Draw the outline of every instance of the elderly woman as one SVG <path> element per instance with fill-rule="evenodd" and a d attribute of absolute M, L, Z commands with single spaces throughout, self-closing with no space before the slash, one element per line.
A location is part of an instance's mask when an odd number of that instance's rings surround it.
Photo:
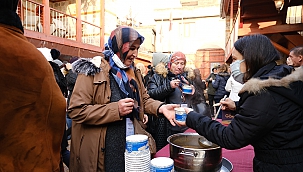
<path fill-rule="evenodd" d="M 303 103 L 302 99 L 303 95 L 303 69 L 301 68 L 291 74 L 292 68 L 286 65 L 277 65 L 276 61 L 280 59 L 279 54 L 266 36 L 258 34 L 244 37 L 235 42 L 234 49 L 232 53 L 233 61 L 231 65 L 231 72 L 235 80 L 241 83 L 245 83 L 239 95 L 240 99 L 237 105 L 229 98 L 221 102 L 223 109 L 233 110 L 236 114 L 234 118 L 228 126 L 224 126 L 208 117 L 203 114 L 199 114 L 194 112 L 188 112 L 186 123 L 187 126 L 196 130 L 199 134 L 204 136 L 209 140 L 224 148 L 231 149 L 238 149 L 251 144 L 254 148 L 255 156 L 253 162 L 253 168 L 255 172 L 264 171 L 302 171 L 303 165 L 303 141 L 302 137 L 303 133 Z"/>
<path fill-rule="evenodd" d="M 136 30 L 128 27 L 117 27 L 111 34 L 104 52 L 105 57 L 95 57 L 92 61 L 88 60 L 80 59 L 73 64 L 74 69 L 78 74 L 77 80 L 74 89 L 70 102 L 69 110 L 73 125 L 72 124 L 71 156 L 70 169 L 74 172 L 87 172 L 106 171 L 125 172 L 125 163 L 124 156 L 126 141 L 126 136 L 138 133 L 141 126 L 133 125 L 144 120 L 144 113 L 157 115 L 159 113 L 163 113 L 172 124 L 174 124 L 174 109 L 178 105 L 164 105 L 162 102 L 151 99 L 147 93 L 144 87 L 140 71 L 133 67 L 133 63 L 138 54 L 138 50 L 144 39 Z M 135 128 L 132 130 L 126 130 L 130 128 Z"/>
<path fill-rule="evenodd" d="M 190 84 L 189 78 L 194 78 L 193 70 L 189 68 L 185 68 L 186 64 L 186 56 L 181 52 L 176 52 L 171 55 L 170 59 L 167 64 L 160 63 L 155 66 L 155 74 L 151 78 L 148 83 L 148 88 L 147 86 L 148 93 L 151 97 L 157 100 L 164 101 L 167 103 L 178 104 L 184 104 L 189 105 L 190 100 L 195 91 L 193 84 L 192 86 L 193 90 L 191 94 L 184 94 L 182 91 L 182 84 Z M 167 143 L 167 137 L 173 134 L 180 133 L 186 131 L 187 127 L 182 127 L 170 125 L 169 121 L 164 118 L 159 117 L 153 123 L 153 135 L 156 141 L 158 150 L 165 146 Z"/>

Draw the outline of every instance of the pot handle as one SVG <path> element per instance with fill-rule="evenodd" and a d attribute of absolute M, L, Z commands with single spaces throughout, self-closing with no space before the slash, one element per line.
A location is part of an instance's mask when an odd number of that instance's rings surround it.
<path fill-rule="evenodd" d="M 196 157 L 198 156 L 198 152 L 187 152 L 184 150 L 183 150 L 179 152 L 179 155 L 189 156 Z"/>

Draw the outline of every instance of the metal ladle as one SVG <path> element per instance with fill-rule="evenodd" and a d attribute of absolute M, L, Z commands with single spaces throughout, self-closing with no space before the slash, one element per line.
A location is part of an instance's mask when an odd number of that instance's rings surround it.
<path fill-rule="evenodd" d="M 206 146 L 211 147 L 213 143 L 204 138 L 199 138 L 198 140 L 199 144 L 201 147 L 205 147 Z M 216 120 L 220 111 L 222 107 L 222 106 L 221 104 L 213 120 Z M 227 95 L 224 95 L 223 99 L 224 101 L 227 97 Z"/>
<path fill-rule="evenodd" d="M 198 142 L 201 147 L 206 147 L 204 146 L 211 147 L 213 143 L 204 138 L 200 138 L 199 137 Z"/>

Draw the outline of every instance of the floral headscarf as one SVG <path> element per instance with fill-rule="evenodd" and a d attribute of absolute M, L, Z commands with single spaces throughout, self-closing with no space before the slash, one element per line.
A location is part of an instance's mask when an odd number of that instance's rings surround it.
<path fill-rule="evenodd" d="M 183 60 L 185 63 L 186 65 L 186 56 L 181 52 L 180 51 L 173 53 L 170 57 L 170 61 L 168 63 L 168 68 L 170 69 L 171 68 L 171 64 L 178 60 Z"/>
<path fill-rule="evenodd" d="M 105 44 L 105 49 L 111 51 L 111 57 L 115 54 L 119 57 L 122 62 L 124 62 L 130 47 L 133 43 L 135 40 L 140 39 L 140 44 L 142 44 L 144 40 L 144 37 L 139 34 L 135 29 L 129 27 L 123 26 L 121 26 L 112 31 L 107 44 Z"/>
<path fill-rule="evenodd" d="M 132 45 L 135 40 L 140 39 L 140 44 L 142 44 L 144 40 L 144 37 L 139 34 L 135 29 L 129 27 L 123 26 L 121 26 L 112 31 L 107 44 L 105 44 L 105 51 L 102 53 L 104 54 L 106 59 L 108 59 L 112 70 L 112 74 L 114 75 L 115 79 L 121 90 L 124 94 L 128 96 L 131 94 L 129 90 L 129 84 L 131 80 L 131 77 L 129 77 L 124 69 L 118 64 L 117 63 L 117 57 L 119 58 L 121 63 L 123 63 L 127 55 L 131 45 Z M 130 66 L 131 69 L 134 66 Z"/>

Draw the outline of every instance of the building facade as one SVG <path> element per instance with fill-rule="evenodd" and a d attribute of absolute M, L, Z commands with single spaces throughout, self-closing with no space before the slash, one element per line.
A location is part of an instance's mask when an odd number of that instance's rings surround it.
<path fill-rule="evenodd" d="M 203 53 L 207 52 L 224 50 L 225 44 L 225 30 L 226 24 L 224 19 L 220 18 L 220 2 L 217 0 L 180 0 L 181 6 L 176 8 L 155 9 L 156 33 L 157 33 L 156 44 L 156 51 L 169 53 L 177 51 L 182 51 L 187 57 L 187 66 L 194 68 L 199 68 L 203 79 L 207 77 L 211 71 L 211 67 L 215 64 L 224 63 L 224 54 L 220 56 L 209 56 L 214 53 Z"/>
<path fill-rule="evenodd" d="M 21 18 L 24 28 L 24 34 L 28 39 L 32 43 L 38 48 L 40 47 L 55 48 L 59 50 L 63 54 L 69 56 L 92 57 L 100 54 L 104 43 L 104 0 L 83 0 L 85 1 L 77 0 L 20 0 L 19 3 L 17 12 Z"/>
<path fill-rule="evenodd" d="M 285 63 L 286 57 L 288 57 L 289 50 L 299 45 L 303 45 L 303 7 L 302 9 L 303 1 L 301 0 L 260 0 L 256 1 L 246 0 L 221 0 L 221 17 L 226 19 L 226 32 L 225 55 L 225 60 L 227 63 L 231 63 L 231 51 L 236 40 L 244 36 L 254 34 L 262 34 L 268 37 L 277 50 L 280 52 L 283 58 L 281 63 Z"/>

